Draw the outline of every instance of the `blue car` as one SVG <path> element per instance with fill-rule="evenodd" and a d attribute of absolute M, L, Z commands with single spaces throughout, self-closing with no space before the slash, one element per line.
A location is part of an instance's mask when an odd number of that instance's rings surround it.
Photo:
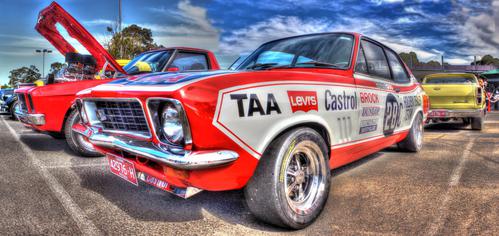
<path fill-rule="evenodd" d="M 14 94 L 14 89 L 1 89 L 0 92 L 0 112 L 5 113 L 5 112 L 9 113 L 12 119 L 16 120 L 15 109 L 15 107 L 17 103 L 17 98 Z"/>

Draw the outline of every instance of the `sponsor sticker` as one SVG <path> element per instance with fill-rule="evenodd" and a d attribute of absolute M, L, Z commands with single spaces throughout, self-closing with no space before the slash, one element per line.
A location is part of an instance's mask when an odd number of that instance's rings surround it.
<path fill-rule="evenodd" d="M 377 129 L 377 125 L 378 119 L 370 119 L 366 120 L 362 120 L 360 123 L 360 127 L 359 134 L 361 134 L 376 131 Z"/>
<path fill-rule="evenodd" d="M 318 104 L 317 93 L 314 91 L 287 91 L 287 92 L 291 107 L 293 113 L 300 111 L 307 112 L 313 110 L 318 111 Z"/>

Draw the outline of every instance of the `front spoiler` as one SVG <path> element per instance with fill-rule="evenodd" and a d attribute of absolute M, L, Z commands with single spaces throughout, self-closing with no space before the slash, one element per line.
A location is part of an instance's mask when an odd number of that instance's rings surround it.
<path fill-rule="evenodd" d="M 73 125 L 73 131 L 81 134 L 87 138 L 89 142 L 96 146 L 106 148 L 124 151 L 129 153 L 155 161 L 177 169 L 186 170 L 205 169 L 219 166 L 233 162 L 238 159 L 239 156 L 236 152 L 228 150 L 200 151 L 191 151 L 173 152 L 157 145 L 150 141 L 143 141 L 130 138 L 123 136 L 113 136 L 100 132 L 96 129 L 82 125 Z"/>
<path fill-rule="evenodd" d="M 465 118 L 476 117 L 480 117 L 484 115 L 484 110 L 482 109 L 468 109 L 458 110 L 438 109 L 430 109 L 428 113 L 428 118 Z M 433 114 L 439 113 L 442 115 L 437 116 Z M 443 113 L 444 115 L 441 114 Z"/>

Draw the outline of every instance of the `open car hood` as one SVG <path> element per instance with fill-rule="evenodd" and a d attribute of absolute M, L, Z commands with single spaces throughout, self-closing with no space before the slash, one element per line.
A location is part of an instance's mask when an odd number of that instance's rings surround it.
<path fill-rule="evenodd" d="M 108 64 L 106 70 L 113 70 L 125 74 L 127 73 L 123 69 L 107 51 L 87 30 L 56 2 L 52 2 L 48 7 L 42 10 L 39 14 L 38 20 L 35 29 L 42 35 L 64 56 L 68 53 L 73 53 L 78 51 L 62 36 L 56 26 L 59 24 L 64 27 L 70 36 L 78 41 L 96 60 L 98 68 L 103 68 L 107 61 Z"/>

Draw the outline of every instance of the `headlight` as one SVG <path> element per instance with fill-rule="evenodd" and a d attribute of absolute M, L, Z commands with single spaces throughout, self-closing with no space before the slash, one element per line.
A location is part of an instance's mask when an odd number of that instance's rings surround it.
<path fill-rule="evenodd" d="M 182 105 L 178 100 L 167 98 L 149 98 L 147 103 L 149 114 L 157 137 L 163 144 L 172 145 L 177 148 L 181 147 L 186 149 L 192 142 L 189 124 Z"/>
<path fill-rule="evenodd" d="M 161 121 L 160 119 L 161 127 L 161 132 L 164 137 L 170 142 L 174 144 L 182 144 L 184 137 L 183 128 L 181 120 L 179 115 L 179 111 L 177 109 L 174 104 L 168 103 L 164 103 L 161 113 Z"/>

